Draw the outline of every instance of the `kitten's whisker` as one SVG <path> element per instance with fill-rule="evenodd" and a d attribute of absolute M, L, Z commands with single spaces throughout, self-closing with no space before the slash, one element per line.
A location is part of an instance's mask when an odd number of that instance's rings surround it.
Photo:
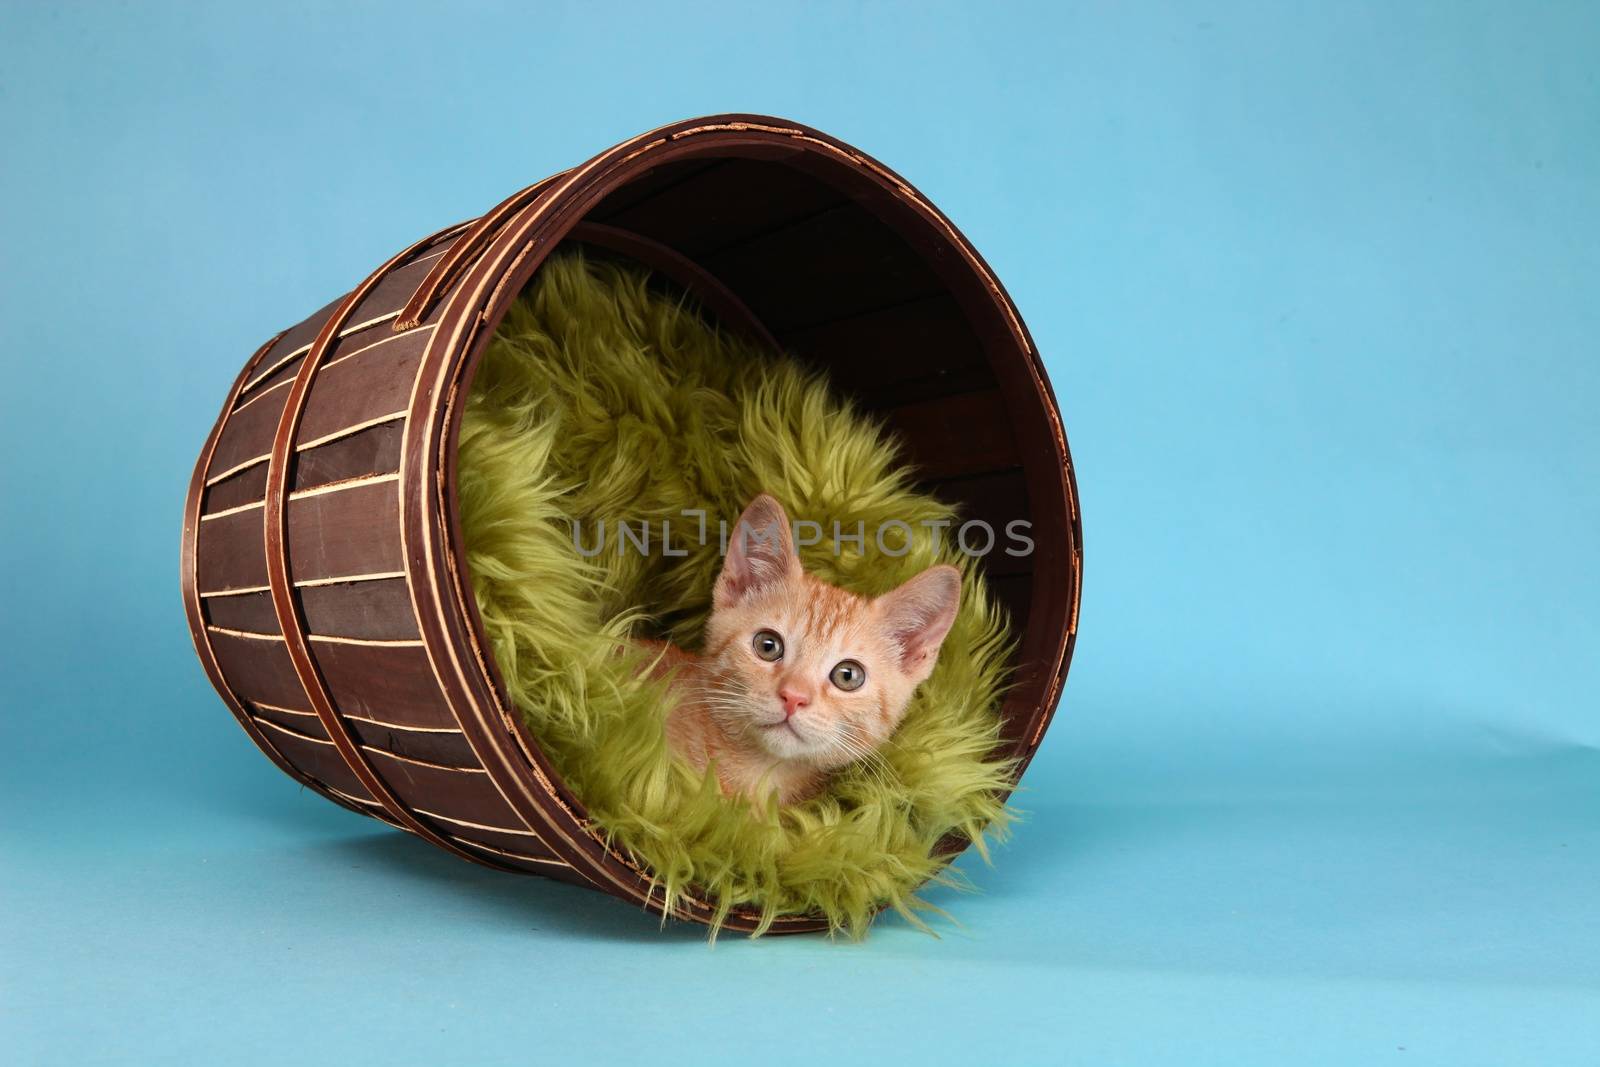
<path fill-rule="evenodd" d="M 837 733 L 834 738 L 834 746 L 853 761 L 846 766 L 857 769 L 869 780 L 886 790 L 892 786 L 893 769 L 854 723 L 845 723 L 845 732 Z"/>
<path fill-rule="evenodd" d="M 848 756 L 852 758 L 870 780 L 885 788 L 890 787 L 897 776 L 893 768 L 858 723 L 847 722 L 843 724 L 844 731 L 835 737 L 836 746 Z"/>

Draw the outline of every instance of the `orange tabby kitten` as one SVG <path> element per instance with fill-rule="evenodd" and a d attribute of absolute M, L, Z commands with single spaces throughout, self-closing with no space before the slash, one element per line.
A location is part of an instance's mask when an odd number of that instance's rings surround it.
<path fill-rule="evenodd" d="M 758 797 L 773 791 L 786 804 L 818 793 L 831 772 L 873 752 L 897 727 L 915 688 L 931 673 L 940 647 L 954 620 L 960 596 L 960 573 L 950 565 L 933 566 L 884 596 L 863 598 L 803 573 L 794 549 L 789 518 L 775 499 L 763 493 L 746 508 L 730 537 L 728 552 L 715 586 L 703 653 L 698 656 L 662 642 L 645 642 L 660 655 L 654 671 L 667 679 L 678 700 L 665 726 L 671 751 L 699 770 L 713 765 L 724 793 Z"/>

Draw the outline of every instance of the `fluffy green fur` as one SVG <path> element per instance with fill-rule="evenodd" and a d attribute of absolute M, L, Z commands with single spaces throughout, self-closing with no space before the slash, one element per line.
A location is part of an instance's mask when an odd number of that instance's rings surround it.
<path fill-rule="evenodd" d="M 707 325 L 692 309 L 653 291 L 641 271 L 564 252 L 547 263 L 508 314 L 484 356 L 463 416 L 458 483 L 468 562 L 485 626 L 511 696 L 600 831 L 648 867 L 669 904 L 688 890 L 707 895 L 723 918 L 732 907 L 753 907 L 769 922 L 778 915 L 820 912 L 835 930 L 861 936 L 878 907 L 890 906 L 920 926 L 917 886 L 931 878 L 949 881 L 935 847 L 952 830 L 984 847 L 984 834 L 1003 831 L 1012 765 L 995 754 L 1008 640 L 1005 621 L 970 565 L 947 545 L 936 554 L 923 520 L 952 519 L 952 509 L 909 487 L 886 433 L 829 392 L 826 380 Z M 777 496 L 794 518 L 868 529 L 865 555 L 848 543 L 837 557 L 827 539 L 800 553 L 808 571 L 860 594 L 879 595 L 942 558 L 964 569 L 962 608 L 937 663 L 884 754 L 881 773 L 859 765 L 841 772 L 822 796 L 784 809 L 724 798 L 711 775 L 700 776 L 669 755 L 662 726 L 670 698 L 661 683 L 639 679 L 640 655 L 625 644 L 630 633 L 651 634 L 697 649 L 720 559 L 717 527 L 763 489 Z M 617 550 L 616 519 L 672 524 L 672 545 L 687 557 Z M 887 519 L 905 520 L 918 532 L 912 551 L 899 559 L 877 552 L 870 532 Z M 592 550 L 600 518 L 606 521 L 606 550 L 586 560 L 573 544 L 572 520 Z M 697 523 L 679 513 L 697 507 L 709 513 L 708 545 L 699 546 Z"/>

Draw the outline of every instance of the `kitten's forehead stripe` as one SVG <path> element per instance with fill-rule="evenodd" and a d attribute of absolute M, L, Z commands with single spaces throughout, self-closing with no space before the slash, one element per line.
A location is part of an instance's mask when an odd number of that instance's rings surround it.
<path fill-rule="evenodd" d="M 855 619 L 865 605 L 865 601 L 843 589 L 812 579 L 808 577 L 800 592 L 803 599 L 802 610 L 802 629 L 814 642 L 823 643 L 834 641 L 844 626 Z"/>

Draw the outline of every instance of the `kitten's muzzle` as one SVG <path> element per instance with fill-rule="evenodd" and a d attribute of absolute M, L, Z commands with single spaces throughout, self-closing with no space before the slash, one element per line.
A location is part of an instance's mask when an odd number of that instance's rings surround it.
<path fill-rule="evenodd" d="M 809 705 L 812 696 L 804 690 L 791 686 L 783 686 L 778 690 L 778 695 L 784 706 L 786 719 L 791 718 L 799 710 Z"/>

